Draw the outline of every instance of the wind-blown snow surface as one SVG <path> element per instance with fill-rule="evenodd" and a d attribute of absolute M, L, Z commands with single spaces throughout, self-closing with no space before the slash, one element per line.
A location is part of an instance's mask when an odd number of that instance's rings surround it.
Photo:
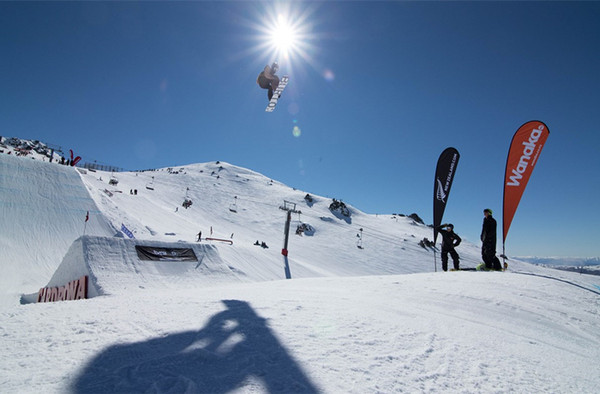
<path fill-rule="evenodd" d="M 379 392 L 597 392 L 600 381 L 596 368 L 600 359 L 600 278 L 552 270 L 511 260 L 509 272 L 433 272 L 433 254 L 417 245 L 423 237 L 431 237 L 431 229 L 401 217 L 366 215 L 351 206 L 351 219 L 339 218 L 328 210 L 330 200 L 316 195 L 312 206 L 304 201 L 305 192 L 297 191 L 254 172 L 223 163 L 207 163 L 160 171 L 115 174 L 117 187 L 108 185 L 111 174 L 99 172 L 78 173 L 75 169 L 39 163 L 47 167 L 33 167 L 32 160 L 9 157 L 2 166 L 1 201 L 10 201 L 17 213 L 3 207 L 2 215 L 13 215 L 3 235 L 8 259 L 0 260 L 3 272 L 10 268 L 19 282 L 10 288 L 27 293 L 50 282 L 52 272 L 24 281 L 36 265 L 55 268 L 75 262 L 77 242 L 89 243 L 96 269 L 117 270 L 118 256 L 132 243 L 189 245 L 199 232 L 210 237 L 232 240 L 234 245 L 204 240 L 196 247 L 197 254 L 211 254 L 210 266 L 202 267 L 208 278 L 195 282 L 189 278 L 147 276 L 145 272 L 161 273 L 150 266 L 136 272 L 145 275 L 142 283 L 135 274 L 140 262 L 125 254 L 122 261 L 136 269 L 111 284 L 105 295 L 86 300 L 40 304 L 18 305 L 12 291 L 3 292 L 0 313 L 0 392 Z M 285 199 L 296 203 L 302 214 L 299 219 L 315 228 L 314 236 L 294 236 L 299 217 L 294 214 L 289 249 L 292 280 L 285 280 L 281 251 L 285 213 L 278 208 Z M 85 210 L 97 209 L 87 226 L 104 221 L 108 230 L 78 240 L 58 258 L 42 260 L 38 254 L 59 253 L 50 240 L 71 243 L 81 235 Z M 40 230 L 38 243 L 27 244 L 34 210 L 37 220 L 65 222 L 66 231 Z M 61 204 L 66 190 L 89 191 L 74 213 Z M 479 262 L 478 246 L 465 242 L 458 249 L 465 267 Z M 136 241 L 108 237 L 123 224 L 134 233 Z M 356 247 L 358 229 L 363 228 L 363 250 Z M 194 202 L 188 210 L 180 206 L 186 196 Z M 19 258 L 19 253 L 25 246 L 36 251 Z M 267 242 L 269 250 L 252 245 L 257 240 Z M 38 191 L 52 186 L 51 196 Z M 29 209 L 17 206 L 24 197 Z"/>

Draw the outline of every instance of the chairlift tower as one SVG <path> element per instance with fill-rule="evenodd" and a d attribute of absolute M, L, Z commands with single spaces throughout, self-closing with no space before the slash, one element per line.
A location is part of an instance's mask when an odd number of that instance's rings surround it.
<path fill-rule="evenodd" d="M 53 162 L 53 158 L 54 152 L 60 153 L 62 157 L 63 152 L 62 151 L 62 147 L 58 145 L 46 143 L 46 146 L 50 148 L 51 148 L 50 158 L 49 162 Z"/>
<path fill-rule="evenodd" d="M 300 214 L 302 212 L 296 209 L 296 203 L 294 203 L 284 200 L 284 204 L 279 208 L 287 212 L 287 216 L 286 223 L 284 229 L 284 246 L 282 250 L 282 254 L 284 257 L 286 279 L 291 279 L 291 272 L 289 267 L 288 254 L 289 231 L 290 227 L 291 219 L 291 214 L 296 213 Z"/>

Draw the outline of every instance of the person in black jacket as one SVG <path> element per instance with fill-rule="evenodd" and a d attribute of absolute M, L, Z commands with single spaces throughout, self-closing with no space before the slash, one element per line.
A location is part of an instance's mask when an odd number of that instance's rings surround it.
<path fill-rule="evenodd" d="M 495 219 L 493 218 L 491 208 L 484 209 L 484 217 L 481 236 L 482 246 L 482 258 L 487 270 L 502 270 L 502 268 L 499 260 L 496 256 L 496 247 L 497 239 L 496 235 L 497 223 Z"/>
<path fill-rule="evenodd" d="M 272 97 L 274 92 L 277 88 L 279 84 L 280 80 L 276 73 L 279 67 L 277 62 L 273 62 L 271 66 L 267 65 L 261 73 L 257 76 L 257 83 L 260 87 L 264 89 L 268 89 L 268 100 L 270 101 Z"/>
<path fill-rule="evenodd" d="M 459 270 L 459 256 L 455 249 L 462 241 L 460 237 L 453 231 L 454 227 L 452 224 L 443 224 L 437 228 L 442 237 L 442 246 L 441 253 L 442 267 L 445 272 L 448 268 L 448 253 L 450 254 L 453 260 L 454 268 L 455 270 Z"/>

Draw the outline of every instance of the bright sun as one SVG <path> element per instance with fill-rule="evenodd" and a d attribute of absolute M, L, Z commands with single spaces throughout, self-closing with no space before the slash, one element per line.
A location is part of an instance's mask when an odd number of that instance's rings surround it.
<path fill-rule="evenodd" d="M 271 44 L 278 53 L 284 57 L 288 56 L 291 51 L 293 52 L 297 44 L 298 35 L 293 26 L 284 16 L 280 14 L 274 27 L 270 32 L 270 38 Z"/>
<path fill-rule="evenodd" d="M 315 67 L 312 55 L 315 48 L 312 43 L 317 38 L 313 30 L 315 23 L 311 21 L 316 9 L 316 5 L 305 6 L 304 3 L 288 3 L 279 3 L 275 6 L 257 10 L 257 16 L 255 20 L 249 20 L 245 23 L 257 33 L 248 38 L 256 43 L 242 54 L 255 56 L 259 64 L 265 62 L 269 64 L 274 61 L 278 61 L 282 67 L 280 72 L 291 73 L 293 65 L 299 66 L 305 64 Z"/>

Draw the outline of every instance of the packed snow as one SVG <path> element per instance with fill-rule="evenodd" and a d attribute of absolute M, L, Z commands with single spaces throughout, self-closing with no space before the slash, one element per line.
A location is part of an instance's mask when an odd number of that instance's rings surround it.
<path fill-rule="evenodd" d="M 511 259 L 507 272 L 435 272 L 433 250 L 418 243 L 433 236 L 431 228 L 403 215 L 369 215 L 346 203 L 349 216 L 329 209 L 332 199 L 297 190 L 255 172 L 226 163 L 214 162 L 140 172 L 108 173 L 0 154 L 0 242 L 1 248 L 0 339 L 3 355 L 0 365 L 0 392 L 377 392 L 597 392 L 600 382 L 596 367 L 600 358 L 600 277 L 550 269 Z M 90 299 L 31 304 L 41 287 L 62 285 L 84 274 L 90 277 Z M 142 261 L 135 251 L 138 246 L 193 249 L 198 261 Z M 479 246 L 466 240 L 458 248 L 462 267 L 473 267 L 480 263 Z M 282 252 L 286 213 L 280 206 L 302 212 L 292 214 L 287 273 Z"/>

